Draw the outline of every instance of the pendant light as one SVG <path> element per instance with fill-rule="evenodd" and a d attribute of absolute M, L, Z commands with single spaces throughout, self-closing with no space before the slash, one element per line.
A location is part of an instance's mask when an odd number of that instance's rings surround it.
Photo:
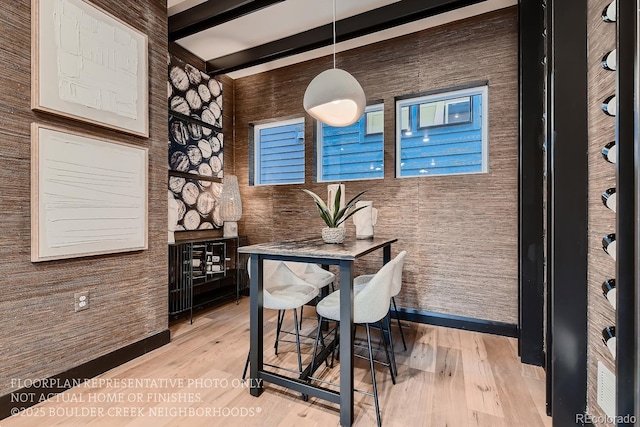
<path fill-rule="evenodd" d="M 333 0 L 333 68 L 322 72 L 311 81 L 305 92 L 303 102 L 304 108 L 312 117 L 321 122 L 336 127 L 342 127 L 350 125 L 358 121 L 364 113 L 366 102 L 365 94 L 359 82 L 349 73 L 341 69 L 336 68 L 336 2 Z"/>

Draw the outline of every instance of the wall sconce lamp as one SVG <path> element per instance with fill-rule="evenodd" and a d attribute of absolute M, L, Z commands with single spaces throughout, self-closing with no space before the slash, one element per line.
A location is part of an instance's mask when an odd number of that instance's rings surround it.
<path fill-rule="evenodd" d="M 220 209 L 221 218 L 224 222 L 223 229 L 223 237 L 238 237 L 238 228 L 237 221 L 242 217 L 242 206 L 238 183 L 237 176 L 231 175 L 225 175 L 223 182 L 223 185 L 221 197 L 221 211 Z"/>

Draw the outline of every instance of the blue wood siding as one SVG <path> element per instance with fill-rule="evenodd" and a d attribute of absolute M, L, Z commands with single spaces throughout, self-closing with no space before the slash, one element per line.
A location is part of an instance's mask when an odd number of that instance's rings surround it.
<path fill-rule="evenodd" d="M 320 139 L 322 143 L 321 152 L 321 168 L 320 177 L 321 181 L 335 181 L 380 178 L 384 178 L 384 162 L 383 133 L 366 134 L 365 129 L 366 122 L 365 114 L 359 121 L 347 127 L 332 127 L 323 123 L 321 129 L 322 135 Z M 383 107 L 379 107 L 368 111 L 381 111 Z"/>
<path fill-rule="evenodd" d="M 304 149 L 304 123 L 291 124 L 260 129 L 259 136 L 259 184 L 270 184 L 303 183 L 305 162 Z"/>
<path fill-rule="evenodd" d="M 400 143 L 400 177 L 470 173 L 483 172 L 483 143 L 482 138 L 483 132 L 482 125 L 483 121 L 482 94 L 471 95 L 472 107 L 472 121 L 458 124 L 452 124 L 422 128 L 418 127 L 418 115 L 419 107 L 418 103 L 409 106 L 411 128 L 409 136 L 403 130 Z"/>

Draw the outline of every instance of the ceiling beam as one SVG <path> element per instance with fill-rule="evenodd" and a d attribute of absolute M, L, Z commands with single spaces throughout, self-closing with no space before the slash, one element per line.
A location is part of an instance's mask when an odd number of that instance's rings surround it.
<path fill-rule="evenodd" d="M 341 42 L 449 11 L 482 2 L 487 0 L 403 0 L 340 20 L 336 22 L 336 42 Z M 261 64 L 296 54 L 331 45 L 333 41 L 333 35 L 332 22 L 297 34 L 234 53 L 206 61 L 206 72 L 212 75 L 223 74 Z"/>
<path fill-rule="evenodd" d="M 167 18 L 168 22 L 169 41 L 174 41 L 188 36 L 232 20 L 280 2 L 285 0 L 210 0 Z"/>

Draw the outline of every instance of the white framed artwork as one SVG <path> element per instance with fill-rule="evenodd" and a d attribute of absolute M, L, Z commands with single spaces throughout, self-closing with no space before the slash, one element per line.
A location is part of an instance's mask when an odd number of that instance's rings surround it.
<path fill-rule="evenodd" d="M 145 137 L 149 137 L 148 108 L 148 36 L 85 0 L 32 0 L 32 109 L 60 115 Z"/>
<path fill-rule="evenodd" d="M 148 249 L 148 149 L 122 143 L 109 141 L 34 123 L 31 127 L 31 262 Z"/>

